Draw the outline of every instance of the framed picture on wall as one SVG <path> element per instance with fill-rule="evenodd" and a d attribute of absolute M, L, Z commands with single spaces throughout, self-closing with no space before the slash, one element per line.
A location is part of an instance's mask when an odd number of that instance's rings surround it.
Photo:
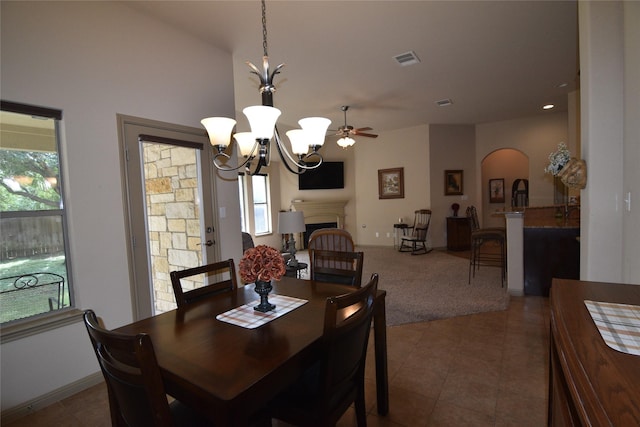
<path fill-rule="evenodd" d="M 452 195 L 463 195 L 463 170 L 445 170 L 444 181 L 444 186 L 445 190 L 444 192 L 445 196 Z"/>
<path fill-rule="evenodd" d="M 388 169 L 384 169 L 378 170 L 379 199 L 383 199 L 404 198 L 404 185 L 403 168 L 392 168 Z"/>
<path fill-rule="evenodd" d="M 504 179 L 489 179 L 489 199 L 490 203 L 504 203 L 505 199 L 504 194 Z"/>

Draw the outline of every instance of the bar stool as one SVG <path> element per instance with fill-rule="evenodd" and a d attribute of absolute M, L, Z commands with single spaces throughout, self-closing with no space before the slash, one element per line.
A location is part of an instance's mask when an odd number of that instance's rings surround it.
<path fill-rule="evenodd" d="M 469 220 L 471 233 L 469 273 L 469 283 L 470 285 L 472 276 L 475 277 L 475 271 L 482 266 L 500 267 L 501 271 L 501 285 L 503 288 L 506 277 L 506 229 L 500 227 L 480 228 L 475 206 L 469 206 L 466 211 Z M 484 245 L 491 242 L 497 244 L 499 248 L 499 253 L 488 251 Z"/>

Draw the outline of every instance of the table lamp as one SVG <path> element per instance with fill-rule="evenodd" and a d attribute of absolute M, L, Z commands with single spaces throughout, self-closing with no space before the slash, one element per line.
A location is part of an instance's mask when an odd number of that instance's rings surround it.
<path fill-rule="evenodd" d="M 295 244 L 294 233 L 305 232 L 304 214 L 300 211 L 286 211 L 284 212 L 279 212 L 278 223 L 278 232 L 281 234 L 289 234 L 288 251 L 291 255 L 288 265 L 292 267 L 298 267 L 298 262 L 295 257 L 296 249 Z"/>

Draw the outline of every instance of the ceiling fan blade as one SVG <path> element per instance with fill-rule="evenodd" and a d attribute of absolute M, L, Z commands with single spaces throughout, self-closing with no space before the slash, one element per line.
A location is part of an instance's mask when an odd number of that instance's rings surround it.
<path fill-rule="evenodd" d="M 354 131 L 353 134 L 359 136 L 374 138 L 377 138 L 378 136 L 377 134 L 373 134 L 365 133 Z"/>
<path fill-rule="evenodd" d="M 370 127 L 364 127 L 355 129 L 353 129 L 357 132 L 364 131 L 374 130 Z"/>

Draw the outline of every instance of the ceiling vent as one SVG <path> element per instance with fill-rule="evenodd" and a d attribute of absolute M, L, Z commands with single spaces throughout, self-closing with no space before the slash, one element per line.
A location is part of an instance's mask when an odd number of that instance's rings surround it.
<path fill-rule="evenodd" d="M 444 99 L 434 102 L 440 107 L 448 106 L 453 104 L 452 100 L 450 99 Z"/>
<path fill-rule="evenodd" d="M 414 51 L 410 51 L 405 53 L 397 55 L 393 57 L 396 62 L 400 65 L 403 66 L 407 66 L 417 64 L 421 62 L 419 58 L 417 56 Z"/>

